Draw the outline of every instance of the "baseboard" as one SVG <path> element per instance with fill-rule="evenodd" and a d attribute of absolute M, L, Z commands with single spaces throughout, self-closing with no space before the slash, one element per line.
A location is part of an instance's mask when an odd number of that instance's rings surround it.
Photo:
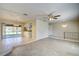
<path fill-rule="evenodd" d="M 75 40 L 67 39 L 55 37 L 50 37 L 53 38 L 54 38 L 58 40 L 62 40 L 74 42 L 79 42 L 79 40 Z"/>

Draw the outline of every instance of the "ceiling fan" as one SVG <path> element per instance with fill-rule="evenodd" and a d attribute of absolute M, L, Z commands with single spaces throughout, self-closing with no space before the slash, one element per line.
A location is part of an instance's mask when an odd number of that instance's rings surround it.
<path fill-rule="evenodd" d="M 54 15 L 54 13 L 50 13 L 48 16 L 48 20 L 50 20 L 50 21 L 58 19 L 61 15 L 59 14 Z"/>
<path fill-rule="evenodd" d="M 56 11 L 52 12 L 50 14 L 44 15 L 39 15 L 37 16 L 41 16 L 47 18 L 48 18 L 49 21 L 51 21 L 59 19 L 59 18 L 61 15 Z"/>

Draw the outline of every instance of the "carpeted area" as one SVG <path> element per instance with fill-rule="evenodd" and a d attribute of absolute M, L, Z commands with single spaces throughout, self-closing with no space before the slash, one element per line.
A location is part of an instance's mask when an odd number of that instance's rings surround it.
<path fill-rule="evenodd" d="M 16 47 L 12 52 L 7 55 L 11 56 L 79 56 L 79 43 L 77 42 L 72 42 L 63 40 L 59 40 L 52 38 L 44 38 L 46 39 L 42 39 L 32 43 L 21 46 Z"/>

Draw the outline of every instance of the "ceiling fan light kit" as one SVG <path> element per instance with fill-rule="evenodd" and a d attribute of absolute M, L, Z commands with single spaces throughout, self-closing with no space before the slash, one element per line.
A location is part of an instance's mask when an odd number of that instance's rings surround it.
<path fill-rule="evenodd" d="M 50 18 L 48 19 L 51 21 L 55 20 L 56 19 Z"/>
<path fill-rule="evenodd" d="M 48 15 L 48 20 L 53 21 L 58 19 L 61 15 L 55 15 L 51 13 Z"/>

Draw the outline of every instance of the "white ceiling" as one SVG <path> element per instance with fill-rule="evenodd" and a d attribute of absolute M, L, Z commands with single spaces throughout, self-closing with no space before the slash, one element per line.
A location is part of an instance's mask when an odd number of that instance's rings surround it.
<path fill-rule="evenodd" d="M 59 4 L 61 3 L 16 3 L 18 4 L 13 3 L 10 3 L 6 4 L 0 4 L 0 15 L 2 18 L 16 20 L 21 20 L 30 19 L 34 19 L 39 16 L 41 17 L 41 14 L 43 18 L 43 14 L 45 16 L 52 12 L 56 12 L 55 11 L 57 12 L 54 14 L 59 14 L 62 16 L 57 20 L 68 20 L 73 18 L 79 15 L 79 4 L 73 3 L 75 4 L 71 3 L 73 4 L 69 3 L 71 4 L 66 3 L 68 4 L 64 3 Z M 25 13 L 29 15 L 26 16 L 22 15 Z"/>

